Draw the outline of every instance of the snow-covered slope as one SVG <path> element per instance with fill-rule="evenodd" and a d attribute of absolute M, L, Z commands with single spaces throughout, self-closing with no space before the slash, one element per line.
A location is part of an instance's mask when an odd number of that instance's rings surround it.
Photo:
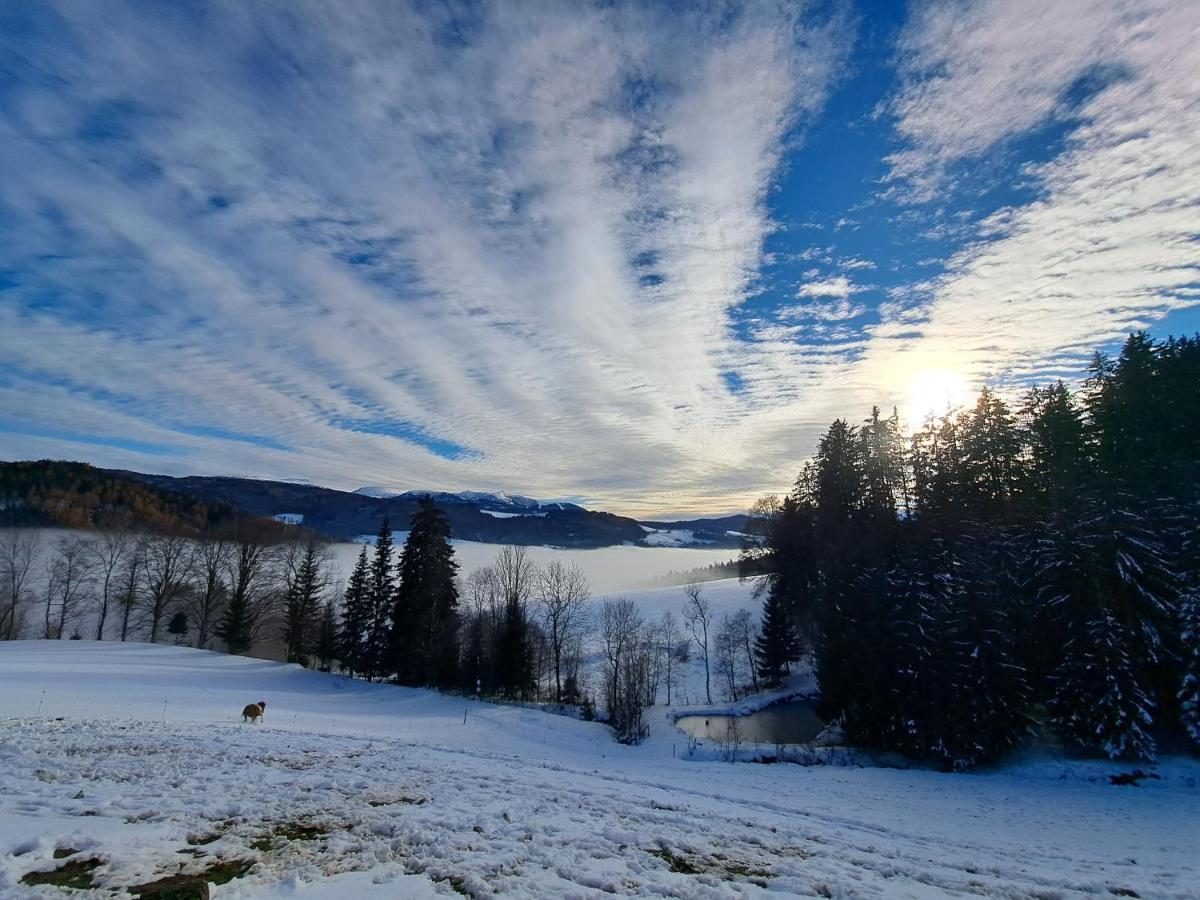
<path fill-rule="evenodd" d="M 1200 889 L 1195 850 L 1200 843 L 1200 766 L 1178 760 L 1157 769 L 1164 778 L 1139 788 L 1111 787 L 1102 776 L 1113 766 L 1039 762 L 996 773 L 963 776 L 916 771 L 702 763 L 679 759 L 685 740 L 655 713 L 651 741 L 635 749 L 615 745 L 603 725 L 302 671 L 298 667 L 164 646 L 81 642 L 18 642 L 0 645 L 0 897 L 44 896 L 19 883 L 31 871 L 56 868 L 55 849 L 98 861 L 93 883 L 113 891 L 173 874 L 210 872 L 218 859 L 244 874 L 214 889 L 213 897 L 415 897 L 436 895 L 587 897 L 609 893 L 686 897 L 762 895 L 912 897 L 942 896 L 1067 897 L 1087 894 L 1162 897 L 1196 896 Z M 269 701 L 264 725 L 241 724 L 241 706 L 259 698 Z"/>
<path fill-rule="evenodd" d="M 379 499 L 410 498 L 416 499 L 428 495 L 440 502 L 460 502 L 478 505 L 482 511 L 492 510 L 505 511 L 522 510 L 535 511 L 543 509 L 580 509 L 577 505 L 563 501 L 551 500 L 539 500 L 514 494 L 471 491 L 445 492 L 418 490 L 396 491 L 376 486 L 366 486 L 356 489 L 354 493 Z"/>

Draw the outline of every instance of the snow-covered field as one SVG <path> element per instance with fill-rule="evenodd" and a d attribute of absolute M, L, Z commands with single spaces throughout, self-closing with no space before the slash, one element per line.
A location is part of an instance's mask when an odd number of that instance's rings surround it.
<path fill-rule="evenodd" d="M 1119 766 L 1038 760 L 986 774 L 948 775 L 919 770 L 728 764 L 682 759 L 686 739 L 655 709 L 650 741 L 634 749 L 616 745 L 603 725 L 303 671 L 293 666 L 163 645 L 38 641 L 0 645 L 0 897 L 53 896 L 57 889 L 24 887 L 21 878 L 75 860 L 99 863 L 87 876 L 101 897 L 179 873 L 239 874 L 212 892 L 220 897 L 415 897 L 439 895 L 584 897 L 610 893 L 687 898 L 768 894 L 809 896 L 1190 897 L 1200 896 L 1200 763 L 1171 759 L 1140 787 L 1111 787 L 1105 777 Z M 241 724 L 241 706 L 259 698 L 269 701 L 264 725 Z"/>

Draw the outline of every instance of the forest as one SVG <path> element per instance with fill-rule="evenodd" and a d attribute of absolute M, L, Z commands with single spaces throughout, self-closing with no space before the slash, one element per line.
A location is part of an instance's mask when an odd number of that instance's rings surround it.
<path fill-rule="evenodd" d="M 1152 759 L 1160 747 L 1176 749 L 1200 737 L 1200 337 L 1158 341 L 1134 333 L 1114 359 L 1097 352 L 1078 390 L 1057 383 L 1031 388 L 1015 406 L 987 387 L 972 406 L 929 420 L 907 435 L 897 414 L 885 416 L 877 408 L 859 425 L 840 419 L 830 425 L 787 496 L 764 498 L 755 508 L 742 561 L 746 574 L 766 572 L 758 663 L 761 678 L 775 681 L 799 660 L 811 661 L 819 678 L 824 715 L 841 723 L 850 742 L 961 769 L 998 759 L 1038 732 L 1080 752 L 1130 759 Z"/>

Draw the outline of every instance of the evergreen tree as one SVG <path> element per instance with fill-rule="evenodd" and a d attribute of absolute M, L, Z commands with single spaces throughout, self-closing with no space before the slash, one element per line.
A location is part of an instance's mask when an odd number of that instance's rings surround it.
<path fill-rule="evenodd" d="M 898 412 L 894 410 L 891 417 L 882 418 L 878 407 L 873 407 L 871 416 L 859 430 L 861 470 L 861 507 L 866 516 L 887 525 L 895 524 L 898 504 L 907 504 L 907 484 L 904 446 L 901 438 Z"/>
<path fill-rule="evenodd" d="M 1121 506 L 1100 497 L 1083 497 L 1075 510 L 1055 520 L 1055 526 L 1035 537 L 1030 558 L 1033 568 L 1032 586 L 1042 606 L 1054 612 L 1054 632 L 1047 650 L 1057 653 L 1058 661 L 1047 683 L 1053 726 L 1080 748 L 1116 757 L 1152 758 L 1155 744 L 1147 729 L 1156 702 L 1148 690 L 1163 654 L 1164 633 L 1176 615 L 1175 578 L 1166 566 L 1158 537 L 1148 529 L 1128 497 L 1120 494 Z"/>
<path fill-rule="evenodd" d="M 528 643 L 528 623 L 523 605 L 509 597 L 505 602 L 496 651 L 497 662 L 496 681 L 500 692 L 512 697 L 526 697 L 533 685 L 532 663 Z"/>
<path fill-rule="evenodd" d="M 974 500 L 974 510 L 988 517 L 1009 516 L 1018 481 L 1019 458 L 1022 446 L 1015 419 L 1005 402 L 988 387 L 983 387 L 973 409 L 963 417 L 961 433 L 964 488 Z"/>
<path fill-rule="evenodd" d="M 1011 578 L 1013 562 L 1003 558 L 1007 544 L 998 534 L 984 532 L 976 546 L 966 548 L 965 557 L 950 556 L 947 561 L 947 602 L 938 615 L 943 618 L 943 646 L 948 655 L 943 671 L 948 695 L 946 707 L 940 711 L 938 755 L 944 767 L 959 770 L 1001 757 L 1014 749 L 1030 732 L 1030 719 L 1028 713 L 1031 695 L 1027 673 L 1019 660 L 1018 642 L 1021 632 L 1016 621 L 1015 588 Z"/>
<path fill-rule="evenodd" d="M 394 608 L 393 544 L 389 521 L 385 516 L 376 537 L 366 590 L 367 596 L 367 614 L 363 653 L 363 672 L 372 680 L 385 674 L 391 654 L 391 631 L 390 622 Z"/>
<path fill-rule="evenodd" d="M 392 619 L 392 665 L 402 683 L 448 687 L 458 682 L 458 593 L 456 579 L 457 565 L 450 539 L 450 526 L 446 517 L 428 495 L 420 500 L 399 560 L 399 583 L 396 591 Z"/>
<path fill-rule="evenodd" d="M 189 621 L 186 612 L 180 610 L 175 613 L 169 621 L 167 628 L 167 632 L 173 636 L 175 644 L 180 644 L 184 642 L 189 629 Z"/>
<path fill-rule="evenodd" d="M 1194 589 L 1180 602 L 1179 629 L 1182 646 L 1181 682 L 1178 697 L 1181 723 L 1192 741 L 1200 746 L 1200 592 Z"/>
<path fill-rule="evenodd" d="M 247 595 L 243 592 L 235 591 L 225 609 L 223 617 L 213 631 L 226 645 L 228 653 L 235 655 L 245 653 L 253 646 L 255 621 Z"/>
<path fill-rule="evenodd" d="M 367 653 L 367 641 L 370 630 L 371 614 L 369 583 L 369 568 L 367 548 L 364 543 L 344 593 L 342 624 L 338 641 L 343 665 L 353 673 L 360 674 L 365 672 L 368 664 Z"/>
<path fill-rule="evenodd" d="M 281 636 L 284 640 L 287 661 L 308 665 L 308 657 L 317 640 L 322 604 L 322 594 L 325 588 L 325 579 L 321 561 L 321 548 L 315 540 L 309 540 L 305 545 L 294 575 L 291 579 L 284 601 L 283 618 Z"/>
<path fill-rule="evenodd" d="M 1114 759 L 1154 759 L 1156 742 L 1150 732 L 1154 706 L 1139 680 L 1132 654 L 1112 609 L 1101 608 L 1092 619 L 1081 626 L 1068 643 L 1057 681 L 1058 688 L 1051 700 L 1050 707 L 1056 730 L 1082 750 L 1100 752 Z"/>
<path fill-rule="evenodd" d="M 763 608 L 761 630 L 755 642 L 759 678 L 769 685 L 777 684 L 790 669 L 790 663 L 800 658 L 800 644 L 780 592 L 773 587 L 768 590 Z"/>
<path fill-rule="evenodd" d="M 322 606 L 316 641 L 313 650 L 320 671 L 327 672 L 332 671 L 334 661 L 340 658 L 341 654 L 337 616 L 334 599 L 329 599 Z"/>
<path fill-rule="evenodd" d="M 1038 506 L 1060 509 L 1071 501 L 1083 485 L 1088 465 L 1089 450 L 1082 412 L 1061 380 L 1046 388 L 1032 388 L 1026 397 L 1023 412 L 1026 421 L 1025 432 L 1029 458 L 1025 481 L 1030 501 Z"/>

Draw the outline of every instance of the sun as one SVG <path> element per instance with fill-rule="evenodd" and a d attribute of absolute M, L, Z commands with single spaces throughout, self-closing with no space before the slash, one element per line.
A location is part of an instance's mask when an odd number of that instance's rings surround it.
<path fill-rule="evenodd" d="M 920 423 L 930 416 L 941 416 L 965 403 L 969 395 L 969 386 L 967 380 L 959 373 L 953 370 L 944 368 L 932 368 L 919 371 L 908 381 L 908 416 L 913 423 Z"/>

